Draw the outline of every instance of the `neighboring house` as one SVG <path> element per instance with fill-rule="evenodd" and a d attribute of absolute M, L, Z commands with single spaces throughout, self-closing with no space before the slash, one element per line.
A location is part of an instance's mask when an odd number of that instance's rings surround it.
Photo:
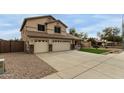
<path fill-rule="evenodd" d="M 60 51 L 69 50 L 73 49 L 76 44 L 80 44 L 81 39 L 77 37 L 71 35 L 66 32 L 67 27 L 62 21 L 58 20 L 57 21 L 54 17 L 50 16 L 38 16 L 40 17 L 35 17 L 25 18 L 22 25 L 20 30 L 21 32 L 21 38 L 24 42 L 25 40 L 25 50 L 32 53 L 38 53 L 54 51 Z"/>
<path fill-rule="evenodd" d="M 91 42 L 92 41 L 87 42 L 89 41 L 81 41 L 82 48 L 91 48 L 92 47 Z"/>

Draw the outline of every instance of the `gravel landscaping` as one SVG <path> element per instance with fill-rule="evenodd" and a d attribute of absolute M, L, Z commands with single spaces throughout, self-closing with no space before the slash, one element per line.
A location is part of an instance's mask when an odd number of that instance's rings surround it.
<path fill-rule="evenodd" d="M 3 79 L 38 79 L 50 74 L 57 72 L 57 71 L 45 62 L 40 59 L 36 56 L 32 54 L 18 53 L 6 53 L 4 54 L 0 54 L 0 58 L 5 58 L 5 67 L 6 71 L 5 74 L 0 75 L 0 78 Z"/>

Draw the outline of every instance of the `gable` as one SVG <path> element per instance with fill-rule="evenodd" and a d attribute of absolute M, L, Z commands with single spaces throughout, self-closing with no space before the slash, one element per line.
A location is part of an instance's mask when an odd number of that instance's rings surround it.
<path fill-rule="evenodd" d="M 21 27 L 20 31 L 22 31 L 24 27 L 27 22 L 28 21 L 33 20 L 37 20 L 47 18 L 51 18 L 52 20 L 56 20 L 54 17 L 50 16 L 37 16 L 39 17 L 35 17 L 25 18 Z"/>

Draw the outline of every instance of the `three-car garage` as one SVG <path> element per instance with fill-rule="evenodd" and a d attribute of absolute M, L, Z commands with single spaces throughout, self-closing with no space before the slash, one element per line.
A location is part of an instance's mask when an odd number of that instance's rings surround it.
<path fill-rule="evenodd" d="M 71 46 L 71 40 L 62 40 L 58 39 L 54 39 L 52 40 L 35 40 L 34 43 L 34 53 L 40 53 L 49 52 L 49 46 L 50 48 L 49 44 L 53 46 L 50 47 L 52 48 L 51 51 L 61 51 L 70 50 Z"/>

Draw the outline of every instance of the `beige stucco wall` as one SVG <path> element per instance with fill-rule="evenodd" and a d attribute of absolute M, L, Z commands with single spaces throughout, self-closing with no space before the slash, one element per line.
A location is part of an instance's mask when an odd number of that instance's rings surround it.
<path fill-rule="evenodd" d="M 38 23 L 39 24 L 43 24 L 43 25 L 47 22 L 54 21 L 54 19 L 50 18 L 46 17 L 48 18 L 43 18 L 33 19 L 27 20 L 25 25 L 21 33 L 22 39 L 23 41 L 27 41 L 26 31 L 38 31 L 37 28 Z M 50 34 L 57 34 L 66 35 L 66 27 L 65 26 L 58 22 L 54 22 L 49 24 L 48 23 L 46 30 L 47 28 L 46 32 Z M 57 26 L 61 27 L 61 33 L 54 33 L 54 27 Z M 43 33 L 42 30 L 41 33 Z"/>
<path fill-rule="evenodd" d="M 41 18 L 39 19 L 32 19 L 27 21 L 25 25 L 26 26 L 30 27 L 32 28 L 27 28 L 27 30 L 32 31 L 37 31 L 37 25 L 40 24 L 44 25 L 46 22 L 53 21 L 52 17 L 51 19 L 49 18 Z"/>
<path fill-rule="evenodd" d="M 91 42 L 81 42 L 81 44 L 84 45 L 82 46 L 87 48 L 91 47 Z"/>
<path fill-rule="evenodd" d="M 50 34 L 57 34 L 66 35 L 66 27 L 62 25 L 62 24 L 58 22 L 53 22 L 55 23 L 51 23 L 47 25 L 47 32 Z M 61 33 L 54 33 L 54 27 L 56 26 L 61 27 Z"/>
<path fill-rule="evenodd" d="M 49 20 L 48 18 L 40 18 L 42 19 L 37 19 L 29 20 L 27 21 L 25 26 L 32 27 L 30 28 L 26 28 L 26 30 L 33 31 L 37 31 L 37 25 L 40 24 L 44 25 L 46 22 L 53 21 L 53 19 Z M 54 23 L 47 24 L 47 28 L 46 32 L 48 32 L 50 34 L 54 34 L 54 27 L 57 26 L 61 27 L 61 33 L 59 34 L 65 35 L 66 33 L 66 27 L 62 25 L 62 24 L 58 22 L 54 22 Z M 55 34 L 56 34 L 56 33 L 55 32 Z"/>
<path fill-rule="evenodd" d="M 23 41 L 27 41 L 28 39 L 27 34 L 26 36 L 26 32 L 27 31 L 23 30 L 21 32 L 21 38 Z"/>

